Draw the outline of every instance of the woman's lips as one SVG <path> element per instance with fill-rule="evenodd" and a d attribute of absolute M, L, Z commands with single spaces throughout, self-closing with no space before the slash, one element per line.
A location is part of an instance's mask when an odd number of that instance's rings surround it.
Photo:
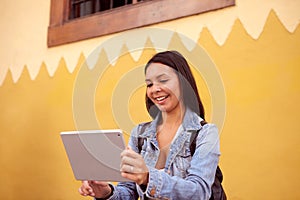
<path fill-rule="evenodd" d="M 166 100 L 168 98 L 168 94 L 167 96 L 163 96 L 157 97 L 154 99 L 156 100 L 158 104 L 163 104 Z"/>

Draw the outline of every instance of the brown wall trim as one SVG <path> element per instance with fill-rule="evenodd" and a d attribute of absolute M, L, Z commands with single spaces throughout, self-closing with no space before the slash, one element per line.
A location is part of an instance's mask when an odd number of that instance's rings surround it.
<path fill-rule="evenodd" d="M 235 5 L 235 0 L 157 0 L 147 1 L 126 6 L 107 11 L 82 18 L 68 21 L 68 8 L 69 0 L 51 0 L 51 9 L 50 24 L 48 28 L 48 47 L 60 45 L 82 40 L 96 37 L 140 27 L 184 17 L 222 8 Z"/>

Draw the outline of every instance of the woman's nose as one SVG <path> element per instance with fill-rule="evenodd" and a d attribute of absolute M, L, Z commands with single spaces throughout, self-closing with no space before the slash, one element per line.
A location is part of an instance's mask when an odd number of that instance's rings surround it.
<path fill-rule="evenodd" d="M 153 84 L 153 91 L 151 91 L 155 93 L 156 92 L 160 92 L 161 90 L 161 86 L 158 84 Z"/>

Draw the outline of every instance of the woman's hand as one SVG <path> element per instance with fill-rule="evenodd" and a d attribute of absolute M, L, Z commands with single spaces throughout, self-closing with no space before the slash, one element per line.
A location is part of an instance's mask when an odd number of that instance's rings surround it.
<path fill-rule="evenodd" d="M 147 185 L 148 181 L 148 178 L 149 174 L 148 169 L 141 155 L 135 152 L 129 147 L 127 147 L 121 154 L 121 175 L 125 178 L 129 179 L 135 182 L 139 185 Z"/>
<path fill-rule="evenodd" d="M 90 196 L 98 198 L 104 198 L 109 196 L 111 192 L 111 189 L 108 183 L 104 182 L 94 181 L 82 181 L 82 186 L 78 189 L 79 193 L 84 196 Z"/>

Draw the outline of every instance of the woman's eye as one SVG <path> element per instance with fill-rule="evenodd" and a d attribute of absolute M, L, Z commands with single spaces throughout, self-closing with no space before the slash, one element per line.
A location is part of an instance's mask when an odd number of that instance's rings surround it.
<path fill-rule="evenodd" d="M 159 81 L 162 83 L 164 83 L 168 81 L 167 79 L 164 79 Z"/>
<path fill-rule="evenodd" d="M 146 87 L 150 87 L 154 84 L 150 83 L 146 85 L 148 86 Z"/>

